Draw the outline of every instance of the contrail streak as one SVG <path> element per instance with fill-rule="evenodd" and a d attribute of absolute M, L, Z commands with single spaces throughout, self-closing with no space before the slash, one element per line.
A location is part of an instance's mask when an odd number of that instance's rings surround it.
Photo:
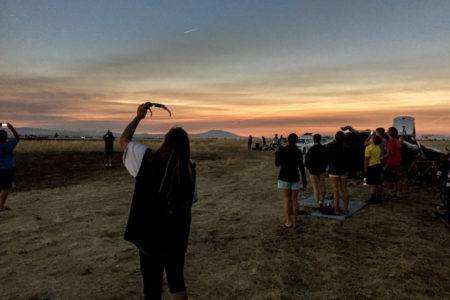
<path fill-rule="evenodd" d="M 186 34 L 194 32 L 200 30 L 200 28 L 194 28 L 190 29 L 184 32 L 184 34 Z"/>

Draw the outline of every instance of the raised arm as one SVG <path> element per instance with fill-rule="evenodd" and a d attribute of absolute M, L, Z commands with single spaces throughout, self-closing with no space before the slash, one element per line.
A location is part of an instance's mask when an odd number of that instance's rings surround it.
<path fill-rule="evenodd" d="M 147 111 L 145 104 L 141 104 L 137 109 L 137 114 L 134 118 L 127 126 L 120 137 L 119 143 L 122 149 L 126 150 L 128 143 L 131 141 L 137 127 L 140 121 L 146 117 Z"/>
<path fill-rule="evenodd" d="M 12 124 L 8 123 L 7 122 L 7 126 L 11 131 L 16 139 L 20 139 L 20 136 L 14 128 Z"/>

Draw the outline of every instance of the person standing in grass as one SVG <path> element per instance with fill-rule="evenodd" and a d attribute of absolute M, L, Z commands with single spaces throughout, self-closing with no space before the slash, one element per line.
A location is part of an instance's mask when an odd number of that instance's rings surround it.
<path fill-rule="evenodd" d="M 381 158 L 385 160 L 384 185 L 389 192 L 389 196 L 398 199 L 402 199 L 402 195 L 400 189 L 400 181 L 402 174 L 402 166 L 401 145 L 398 139 L 398 130 L 394 127 L 390 127 L 387 132 L 389 137 L 387 144 L 387 153 Z"/>
<path fill-rule="evenodd" d="M 276 151 L 280 150 L 279 149 L 279 140 L 278 135 L 276 132 L 275 135 L 272 141 L 272 143 L 271 148 L 272 148 Z"/>
<path fill-rule="evenodd" d="M 172 299 L 188 299 L 183 273 L 185 256 L 187 250 L 191 219 L 191 209 L 192 203 L 198 200 L 197 183 L 195 165 L 190 159 L 190 150 L 189 139 L 186 131 L 179 127 L 171 129 L 165 136 L 163 143 L 159 149 L 154 150 L 132 140 L 135 131 L 141 120 L 145 118 L 148 111 L 144 103 L 137 108 L 137 114 L 124 130 L 120 138 L 120 146 L 124 150 L 123 161 L 126 168 L 131 175 L 136 178 L 135 188 L 125 233 L 125 240 L 135 244 L 139 250 L 141 270 L 144 284 L 144 291 L 145 299 L 161 299 L 163 275 L 165 269 Z"/>
<path fill-rule="evenodd" d="M 252 148 L 252 146 L 253 140 L 251 135 L 249 135 L 248 140 L 248 150 L 251 150 Z"/>
<path fill-rule="evenodd" d="M 316 133 L 313 137 L 314 144 L 309 150 L 306 155 L 305 160 L 305 165 L 309 171 L 311 183 L 313 190 L 314 197 L 315 203 L 322 205 L 325 197 L 326 191 L 325 184 L 326 168 L 328 163 L 325 146 L 321 145 L 321 135 Z"/>
<path fill-rule="evenodd" d="M 115 138 L 113 134 L 109 129 L 106 134 L 103 137 L 104 142 L 105 140 L 105 167 L 112 167 L 112 163 L 114 146 L 114 142 Z"/>
<path fill-rule="evenodd" d="M 335 215 L 339 215 L 339 201 L 341 196 L 344 203 L 344 208 L 343 213 L 348 214 L 349 196 L 347 188 L 347 181 L 350 163 L 349 154 L 350 152 L 345 143 L 345 133 L 339 130 L 335 135 L 335 140 L 329 143 L 326 148 L 329 168 L 329 176 L 331 187 L 333 191 L 334 213 Z"/>
<path fill-rule="evenodd" d="M 381 196 L 382 188 L 382 182 L 381 178 L 382 168 L 380 157 L 381 149 L 380 147 L 382 140 L 380 136 L 371 134 L 370 137 L 368 146 L 366 146 L 365 151 L 364 169 L 366 176 L 366 182 L 370 187 L 371 198 L 368 201 L 369 204 L 376 204 L 382 202 Z"/>
<path fill-rule="evenodd" d="M 13 150 L 17 145 L 19 141 L 20 137 L 14 128 L 11 123 L 1 123 L 6 125 L 14 135 L 14 139 L 7 140 L 7 132 L 4 130 L 0 130 L 0 211 L 5 211 L 11 209 L 6 206 L 6 201 L 10 191 L 13 186 L 14 182 L 14 163 Z"/>
<path fill-rule="evenodd" d="M 302 152 L 297 148 L 296 144 L 298 141 L 298 137 L 295 133 L 291 133 L 288 137 L 288 144 L 275 153 L 275 165 L 280 167 L 278 178 L 278 188 L 280 191 L 284 204 L 284 211 L 285 221 L 282 227 L 289 228 L 293 228 L 297 227 L 296 220 L 298 213 L 298 204 L 297 199 L 300 188 L 300 179 L 299 172 L 301 173 L 302 179 L 302 189 L 305 190 L 307 185 L 306 175 L 304 168 Z"/>

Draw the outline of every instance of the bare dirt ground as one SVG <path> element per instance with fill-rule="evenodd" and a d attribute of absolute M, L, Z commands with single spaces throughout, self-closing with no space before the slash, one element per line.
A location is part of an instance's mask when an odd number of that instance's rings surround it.
<path fill-rule="evenodd" d="M 283 229 L 282 202 L 276 187 L 277 169 L 274 165 L 273 152 L 246 151 L 246 141 L 196 140 L 192 142 L 193 159 L 198 163 L 200 201 L 194 205 L 189 249 L 186 257 L 185 276 L 190 299 L 450 299 L 450 232 L 434 214 L 434 205 L 439 202 L 426 187 L 414 186 L 403 200 L 387 200 L 381 205 L 368 205 L 344 222 L 304 215 L 299 216 L 299 229 Z M 137 251 L 134 246 L 122 240 L 128 214 L 134 181 L 121 164 L 121 153 L 116 153 L 114 168 L 104 169 L 102 159 L 103 142 L 99 141 L 21 141 L 16 152 L 16 169 L 17 189 L 8 200 L 11 211 L 0 213 L 0 299 L 142 299 L 142 288 Z M 367 186 L 350 186 L 351 200 L 366 200 L 369 194 Z M 160 144 L 159 140 L 145 140 L 144 144 L 154 148 Z M 311 196 L 310 188 L 298 198 Z"/>

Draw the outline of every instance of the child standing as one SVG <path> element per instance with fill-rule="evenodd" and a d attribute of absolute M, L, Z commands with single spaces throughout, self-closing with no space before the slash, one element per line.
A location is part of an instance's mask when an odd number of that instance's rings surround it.
<path fill-rule="evenodd" d="M 365 155 L 364 168 L 366 175 L 366 182 L 370 187 L 371 198 L 368 201 L 368 203 L 373 204 L 380 203 L 382 202 L 381 198 L 382 186 L 381 176 L 382 168 L 380 157 L 381 149 L 379 145 L 381 144 L 381 138 L 377 135 L 372 135 L 370 139 L 370 143 L 365 149 Z"/>

